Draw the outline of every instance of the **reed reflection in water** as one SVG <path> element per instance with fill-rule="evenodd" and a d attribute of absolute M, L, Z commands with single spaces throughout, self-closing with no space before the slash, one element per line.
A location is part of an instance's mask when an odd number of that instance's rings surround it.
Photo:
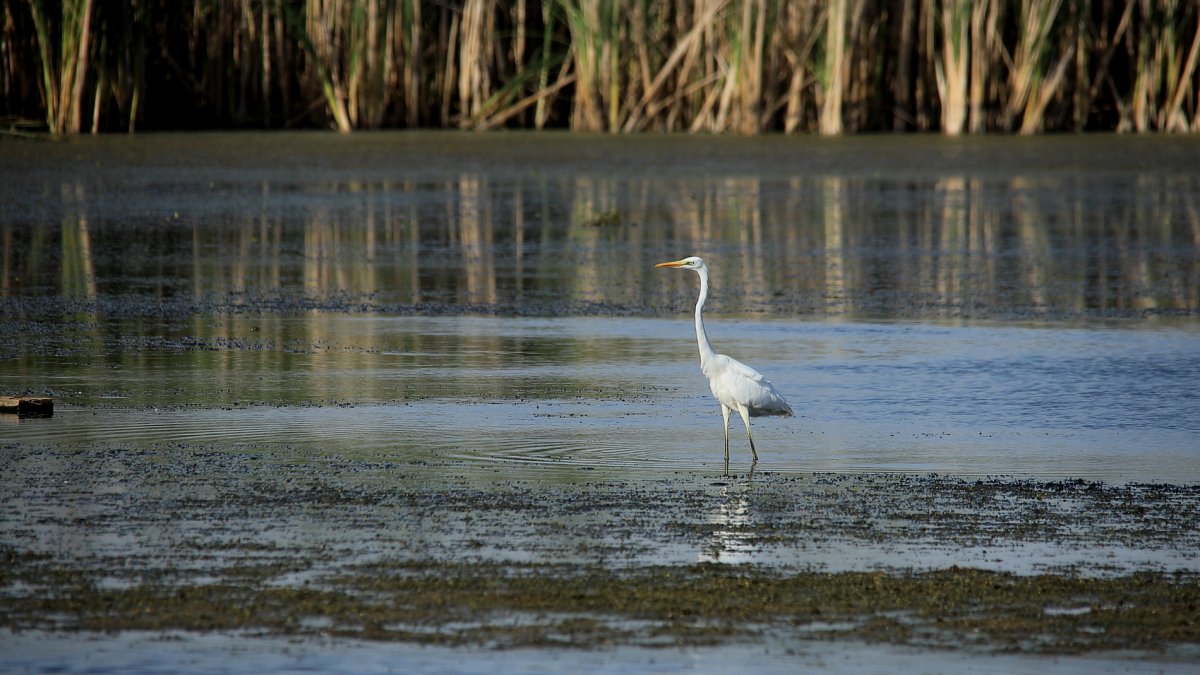
<path fill-rule="evenodd" d="M 162 197 L 130 193 L 141 213 L 128 215 L 88 180 L 42 187 L 63 199 L 43 201 L 30 219 L 1 219 L 3 295 L 75 298 L 144 296 L 237 304 L 279 297 L 298 298 L 316 308 L 352 302 L 359 309 L 432 308 L 437 311 L 529 312 L 547 314 L 675 312 L 690 304 L 694 291 L 688 277 L 653 274 L 653 262 L 696 252 L 713 261 L 712 311 L 862 317 L 977 317 L 1020 318 L 1195 313 L 1200 305 L 1200 175 L 896 178 L 829 176 L 673 178 L 464 173 L 450 180 L 326 183 L 260 182 L 248 197 L 245 186 L 218 190 L 203 201 L 181 184 L 183 208 Z"/>

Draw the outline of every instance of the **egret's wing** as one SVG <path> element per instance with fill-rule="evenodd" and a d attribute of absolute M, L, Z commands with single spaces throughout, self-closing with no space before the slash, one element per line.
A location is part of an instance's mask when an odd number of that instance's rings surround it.
<path fill-rule="evenodd" d="M 789 404 L 768 380 L 753 368 L 727 356 L 718 354 L 705 369 L 714 395 L 723 403 L 727 405 L 731 403 L 744 405 L 755 415 L 789 415 L 793 414 Z"/>
<path fill-rule="evenodd" d="M 744 377 L 754 382 L 765 383 L 769 383 L 763 375 L 753 368 L 739 361 L 730 357 L 725 357 L 728 363 L 728 368 L 742 377 Z"/>

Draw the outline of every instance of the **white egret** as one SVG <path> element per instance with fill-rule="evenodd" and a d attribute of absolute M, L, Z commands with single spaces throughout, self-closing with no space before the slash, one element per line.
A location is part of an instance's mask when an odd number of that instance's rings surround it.
<path fill-rule="evenodd" d="M 716 353 L 707 336 L 703 321 L 703 309 L 708 293 L 708 269 L 702 258 L 693 256 L 676 261 L 658 263 L 655 268 L 675 268 L 695 271 L 700 277 L 700 290 L 695 309 L 695 325 L 699 349 L 701 370 L 708 380 L 712 394 L 720 404 L 724 425 L 726 468 L 729 460 L 729 419 L 731 411 L 737 411 L 743 421 L 755 462 L 758 458 L 750 428 L 750 417 L 767 416 L 792 416 L 794 411 L 770 382 L 754 369 L 728 356 Z"/>

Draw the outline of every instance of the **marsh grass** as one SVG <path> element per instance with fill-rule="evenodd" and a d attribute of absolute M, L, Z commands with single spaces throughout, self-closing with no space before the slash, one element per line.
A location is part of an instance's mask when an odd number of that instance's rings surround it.
<path fill-rule="evenodd" d="M 949 135 L 961 135 L 966 122 L 968 110 L 967 104 L 969 81 L 968 76 L 970 60 L 970 22 L 973 13 L 969 0 L 943 0 L 941 11 L 943 36 L 942 59 L 935 64 L 939 97 L 942 102 L 942 131 Z"/>
<path fill-rule="evenodd" d="M 47 125 L 55 133 L 79 133 L 82 125 L 84 91 L 91 52 L 91 41 L 93 33 L 93 0 L 63 0 L 55 9 L 54 4 L 37 0 L 30 0 L 28 7 L 37 37 L 41 67 L 36 72 L 40 72 Z"/>
<path fill-rule="evenodd" d="M 0 0 L 0 115 L 10 120 L 40 119 L 53 134 L 143 128 L 327 126 L 343 131 L 382 127 L 559 128 L 596 132 L 673 131 L 750 134 L 774 131 L 832 134 L 892 128 L 962 133 L 1099 129 L 1143 132 L 1200 130 L 1200 4 L 1187 0 L 602 0 L 466 0 L 451 4 L 415 0 L 200 0 L 99 3 L 89 0 Z"/>

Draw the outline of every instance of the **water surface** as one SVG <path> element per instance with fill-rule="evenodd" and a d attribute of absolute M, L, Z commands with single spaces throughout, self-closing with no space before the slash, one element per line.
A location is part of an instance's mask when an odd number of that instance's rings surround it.
<path fill-rule="evenodd" d="M 692 325 L 687 319 L 608 318 L 402 317 L 374 314 L 319 314 L 301 317 L 239 317 L 189 326 L 177 335 L 140 336 L 144 322 L 117 322 L 109 328 L 136 347 L 109 354 L 106 338 L 76 340 L 62 353 L 27 356 L 0 372 L 0 384 L 17 389 L 30 377 L 53 390 L 62 403 L 53 419 L 5 419 L 9 440 L 29 443 L 67 443 L 96 440 L 133 445 L 181 441 L 306 448 L 317 455 L 349 453 L 364 458 L 405 454 L 428 459 L 461 459 L 485 474 L 537 477 L 542 471 L 603 470 L 618 476 L 653 477 L 657 472 L 712 471 L 722 458 L 720 416 L 698 367 Z M 1200 366 L 1197 331 L 1190 327 L 1060 327 L 773 319 L 709 322 L 715 342 L 764 371 L 792 403 L 798 417 L 754 420 L 765 471 L 887 471 L 1148 482 L 1200 480 L 1200 400 L 1194 385 Z M 748 459 L 748 449 L 735 419 L 734 458 Z"/>
<path fill-rule="evenodd" d="M 1194 573 L 1191 490 L 1200 476 L 1200 140 L 1188 137 L 742 139 L 672 136 L 617 138 L 560 134 L 246 134 L 110 137 L 0 144 L 0 393 L 51 394 L 57 403 L 53 418 L 0 417 L 2 550 L 90 573 L 101 588 L 152 580 L 205 585 L 240 567 L 291 556 L 312 568 L 268 583 L 297 586 L 331 572 L 398 559 L 551 561 L 631 567 L 704 563 L 840 571 L 976 567 L 1020 574 Z M 760 369 L 792 403 L 795 419 L 756 419 L 757 466 L 734 419 L 731 472 L 723 464 L 720 414 L 699 371 L 691 315 L 696 277 L 652 265 L 691 254 L 704 255 L 714 273 L 708 330 L 717 348 Z M 811 661 L 850 669 L 891 667 L 898 652 L 788 640 L 770 644 L 780 669 Z M 306 645 L 296 656 L 230 639 L 220 649 L 250 650 L 268 667 L 316 667 L 343 648 Z M 6 635 L 19 667 L 70 668 L 55 639 Z M 405 663 L 470 673 L 493 657 L 454 651 L 404 653 Z M 1047 660 L 980 661 L 914 650 L 914 668 L 963 663 L 1027 670 Z M 568 657 L 562 663 L 596 669 L 648 663 L 642 651 Z M 136 635 L 124 639 L 152 670 L 192 648 L 155 645 Z M 374 670 L 386 651 L 354 649 L 355 664 Z M 695 668 L 696 650 L 664 660 L 665 671 Z M 703 661 L 742 660 L 742 647 L 726 646 Z M 19 602 L 30 589 L 4 587 L 6 601 Z M 1120 670 L 1122 661 L 1073 663 Z"/>
<path fill-rule="evenodd" d="M 685 136 L 619 137 L 566 135 L 382 133 L 337 137 L 321 134 L 207 134 L 88 138 L 59 143 L 6 143 L 0 151 L 6 181 L 0 186 L 3 286 L 8 311 L 37 311 L 32 299 L 56 299 L 52 306 L 111 314 L 199 313 L 269 305 L 274 310 L 332 309 L 539 314 L 673 314 L 691 302 L 694 279 L 653 269 L 654 262 L 700 253 L 712 262 L 715 312 L 862 318 L 1086 318 L 1194 315 L 1200 303 L 1200 139 L 1091 137 L 952 139 L 917 137 L 727 139 Z"/>
<path fill-rule="evenodd" d="M 10 142 L 0 152 L 6 171 L 0 238 L 4 243 L 0 388 L 55 394 L 60 414 L 10 430 L 24 442 L 106 437 L 134 442 L 170 436 L 353 447 L 364 453 L 396 447 L 485 463 L 571 464 L 623 470 L 709 467 L 713 453 L 714 410 L 697 370 L 689 321 L 695 275 L 653 268 L 653 263 L 697 252 L 714 268 L 709 327 L 716 346 L 762 370 L 792 400 L 798 419 L 759 423 L 773 470 L 881 470 L 1081 476 L 1109 480 L 1195 480 L 1200 362 L 1200 141 L 1189 138 L 1058 137 L 948 140 L 939 138 L 751 139 L 504 134 L 389 133 L 353 135 L 250 133 L 88 138 L 56 143 Z"/>

